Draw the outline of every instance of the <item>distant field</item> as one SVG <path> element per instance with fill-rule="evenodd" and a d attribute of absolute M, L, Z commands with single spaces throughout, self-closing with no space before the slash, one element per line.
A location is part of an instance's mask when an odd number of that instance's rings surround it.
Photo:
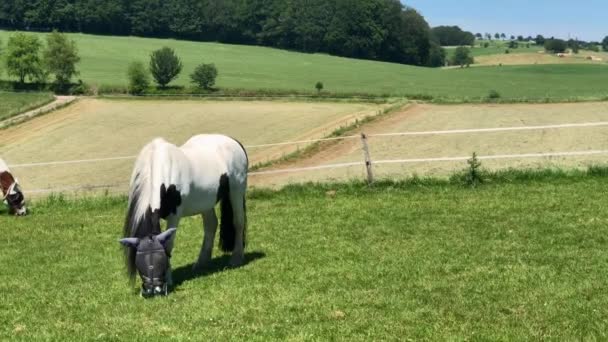
<path fill-rule="evenodd" d="M 252 102 L 174 101 L 98 100 L 84 99 L 71 106 L 2 131 L 0 135 L 0 149 L 2 156 L 10 165 L 28 163 L 118 157 L 136 155 L 147 142 L 158 136 L 163 137 L 176 144 L 182 144 L 193 135 L 205 133 L 223 133 L 238 139 L 245 145 L 254 145 L 324 137 L 337 128 L 367 116 L 377 114 L 383 105 L 355 103 L 273 102 Z M 120 185 L 122 190 L 126 190 L 134 160 L 118 160 L 104 162 L 24 168 L 13 168 L 25 189 L 59 189 L 73 186 Z M 248 149 L 251 165 L 280 157 L 284 154 L 295 151 L 299 145 Z"/>
<path fill-rule="evenodd" d="M 49 93 L 16 93 L 0 91 L 0 121 L 14 115 L 43 105 L 53 100 L 53 96 Z"/>
<path fill-rule="evenodd" d="M 493 42 L 487 48 L 480 46 L 478 42 L 473 48 L 469 47 L 471 52 L 472 56 L 476 57 L 483 56 L 500 54 L 504 54 L 507 49 L 509 49 L 510 53 L 516 54 L 527 53 L 535 53 L 539 51 L 543 51 L 544 49 L 542 46 L 530 45 L 530 47 L 526 47 L 526 44 L 519 44 L 521 46 L 515 49 L 511 49 L 503 42 Z M 451 46 L 446 48 L 451 56 L 456 47 Z"/>
<path fill-rule="evenodd" d="M 605 207 L 608 184 L 603 176 L 566 179 L 519 181 L 471 189 L 454 185 L 412 185 L 304 187 L 249 197 L 246 266 L 236 269 L 227 268 L 227 258 L 216 251 L 212 267 L 200 274 L 191 272 L 191 265 L 200 251 L 202 228 L 200 216 L 182 219 L 172 256 L 176 289 L 168 298 L 144 300 L 130 287 L 124 274 L 123 257 L 118 244 L 126 208 L 125 198 L 71 201 L 58 199 L 33 203 L 30 216 L 19 219 L 8 216 L 4 207 L 0 207 L 2 280 L 0 284 L 0 339 L 32 341 L 146 340 L 351 341 L 522 340 L 599 341 L 608 339 L 608 276 L 608 212 Z M 336 190 L 334 197 L 326 194 L 327 190 Z"/>
<path fill-rule="evenodd" d="M 226 88 L 314 91 L 316 81 L 323 81 L 326 91 L 337 92 L 363 92 L 377 94 L 408 95 L 424 95 L 457 99 L 486 97 L 491 88 L 499 91 L 504 98 L 560 99 L 577 98 L 602 98 L 608 95 L 608 66 L 596 65 L 566 65 L 471 68 L 464 70 L 447 70 L 423 68 L 387 63 L 342 58 L 319 54 L 305 54 L 269 48 L 171 40 L 100 36 L 77 34 L 71 34 L 71 38 L 77 42 L 82 58 L 80 66 L 81 78 L 90 84 L 105 85 L 126 85 L 126 69 L 129 62 L 135 60 L 147 61 L 151 51 L 166 45 L 174 48 L 183 61 L 184 69 L 176 84 L 189 85 L 189 75 L 197 64 L 213 62 L 219 67 L 218 86 Z M 4 42 L 11 33 L 0 30 L 0 37 Z"/>
<path fill-rule="evenodd" d="M 480 155 L 501 155 L 598 150 L 608 150 L 608 126 L 594 127 L 578 127 L 524 131 L 481 132 L 444 135 L 373 137 L 369 139 L 370 152 L 373 160 L 420 159 L 471 156 L 474 151 Z M 363 131 L 368 134 L 490 128 L 532 126 L 596 122 L 608 122 L 608 102 L 601 103 L 490 105 L 420 105 L 409 107 L 402 112 L 363 127 Z M 546 158 L 527 158 L 495 160 L 482 161 L 483 168 L 494 170 L 509 168 L 539 168 L 556 167 L 569 169 L 608 163 L 608 154 Z M 446 176 L 465 169 L 467 165 L 465 161 L 442 161 L 379 165 L 374 166 L 375 175 L 379 178 L 398 179 L 416 174 L 423 176 Z M 343 180 L 352 178 L 363 179 L 365 173 L 363 165 L 351 167 L 251 177 L 252 183 L 264 185 L 273 184 L 279 186 L 290 183 L 309 181 Z M 363 161 L 363 157 L 360 140 L 347 140 L 329 147 L 310 158 L 279 167 L 293 168 Z"/>
<path fill-rule="evenodd" d="M 602 53 L 595 53 L 586 51 L 576 55 L 567 55 L 564 57 L 559 57 L 553 54 L 537 53 L 507 54 L 501 54 L 481 56 L 475 59 L 475 66 L 484 65 L 488 66 L 501 64 L 504 65 L 522 65 L 545 64 L 601 64 L 608 65 L 608 54 Z M 588 56 L 593 56 L 601 58 L 603 60 L 590 60 L 586 58 Z"/>

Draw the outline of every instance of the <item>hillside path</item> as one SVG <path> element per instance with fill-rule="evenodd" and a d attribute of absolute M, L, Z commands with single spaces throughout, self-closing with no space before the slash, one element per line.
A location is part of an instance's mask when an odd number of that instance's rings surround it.
<path fill-rule="evenodd" d="M 74 102 L 77 98 L 76 96 L 55 96 L 55 100 L 52 102 L 40 107 L 9 118 L 4 120 L 0 121 L 0 129 L 6 128 L 6 127 L 21 123 L 35 117 L 55 110 L 59 108 Z"/>

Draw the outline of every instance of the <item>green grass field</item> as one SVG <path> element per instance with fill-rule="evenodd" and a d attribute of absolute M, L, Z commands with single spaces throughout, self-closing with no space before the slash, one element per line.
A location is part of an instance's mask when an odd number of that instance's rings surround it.
<path fill-rule="evenodd" d="M 248 264 L 238 269 L 224 269 L 228 259 L 218 255 L 212 267 L 203 274 L 190 273 L 190 265 L 197 257 L 202 237 L 201 218 L 183 219 L 172 256 L 177 289 L 167 298 L 143 300 L 127 284 L 118 243 L 126 205 L 123 198 L 65 200 L 57 197 L 31 205 L 31 215 L 25 218 L 8 217 L 3 209 L 0 219 L 3 247 L 0 251 L 3 279 L 0 283 L 0 335 L 2 340 L 122 340 L 170 337 L 180 340 L 440 340 L 517 340 L 540 339 L 567 340 L 603 340 L 608 338 L 607 286 L 608 184 L 603 174 L 556 175 L 542 174 L 492 182 L 475 189 L 438 181 L 380 184 L 374 187 L 355 184 L 291 187 L 278 192 L 258 191 L 249 196 Z M 337 190 L 335 196 L 327 195 L 328 190 Z"/>
<path fill-rule="evenodd" d="M 463 70 L 447 70 L 423 68 L 387 63 L 342 58 L 319 54 L 306 54 L 261 47 L 170 40 L 71 34 L 71 38 L 77 42 L 82 60 L 79 67 L 82 79 L 91 84 L 124 86 L 126 82 L 126 71 L 129 61 L 140 60 L 147 62 L 150 52 L 163 46 L 173 47 L 183 60 L 184 69 L 176 84 L 189 85 L 189 75 L 198 63 L 215 63 L 219 68 L 218 86 L 223 88 L 313 91 L 316 81 L 323 81 L 326 91 L 342 93 L 359 92 L 378 94 L 407 95 L 426 95 L 436 97 L 460 99 L 485 97 L 492 88 L 499 91 L 503 98 L 550 99 L 592 98 L 602 99 L 608 95 L 608 67 L 599 65 L 564 65 L 474 68 Z M 0 31 L 0 39 L 6 42 L 11 32 Z"/>
<path fill-rule="evenodd" d="M 16 93 L 0 91 L 0 121 L 2 120 L 31 109 L 41 106 L 52 101 L 54 97 L 49 93 Z"/>

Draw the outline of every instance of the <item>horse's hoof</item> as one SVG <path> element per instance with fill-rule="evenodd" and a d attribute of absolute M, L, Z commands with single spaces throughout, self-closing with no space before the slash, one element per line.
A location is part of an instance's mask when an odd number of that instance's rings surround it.
<path fill-rule="evenodd" d="M 230 263 L 232 267 L 239 267 L 243 265 L 243 258 L 241 257 L 232 257 Z"/>

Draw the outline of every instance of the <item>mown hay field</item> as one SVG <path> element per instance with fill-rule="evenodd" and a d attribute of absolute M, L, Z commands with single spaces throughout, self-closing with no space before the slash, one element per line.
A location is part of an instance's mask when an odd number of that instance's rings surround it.
<path fill-rule="evenodd" d="M 182 101 L 82 99 L 70 106 L 2 131 L 0 142 L 2 156 L 10 165 L 134 156 L 154 137 L 163 137 L 179 146 L 193 135 L 207 133 L 220 133 L 234 137 L 246 146 L 323 137 L 340 127 L 379 113 L 386 105 L 362 103 L 343 103 L 232 101 L 208 101 L 188 100 Z M 108 185 L 126 189 L 134 161 L 127 159 L 100 162 L 23 167 L 17 167 L 13 169 L 25 189 L 35 190 Z M 250 165 L 281 157 L 298 149 L 298 144 L 273 147 L 249 148 Z"/>
<path fill-rule="evenodd" d="M 436 134 L 409 136 L 373 137 L 374 134 L 405 132 L 419 132 L 519 127 L 608 122 L 608 103 L 599 103 L 486 105 L 433 105 L 423 104 L 406 107 L 400 112 L 365 126 L 359 130 L 371 136 L 368 141 L 372 161 L 456 157 L 470 157 L 474 152 L 482 156 L 608 150 L 608 126 L 550 128 L 546 129 L 487 132 L 467 132 L 455 134 Z M 511 168 L 583 168 L 591 165 L 608 163 L 608 154 L 543 158 L 518 158 L 482 161 L 482 167 L 493 170 Z M 375 175 L 379 178 L 399 179 L 417 174 L 421 176 L 448 176 L 467 167 L 466 161 L 419 162 L 403 164 L 374 165 Z M 277 186 L 295 182 L 327 180 L 334 181 L 365 177 L 365 169 L 362 165 L 349 167 L 280 174 L 253 176 L 251 182 L 267 186 L 271 183 Z M 321 152 L 309 158 L 282 165 L 276 168 L 296 168 L 363 161 L 362 145 L 359 139 L 349 139 L 325 147 Z"/>

